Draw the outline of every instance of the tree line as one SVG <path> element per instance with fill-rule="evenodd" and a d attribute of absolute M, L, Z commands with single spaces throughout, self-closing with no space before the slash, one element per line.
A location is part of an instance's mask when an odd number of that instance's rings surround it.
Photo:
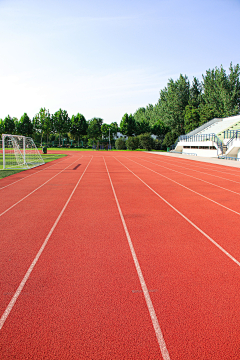
<path fill-rule="evenodd" d="M 60 109 L 53 114 L 43 107 L 31 120 L 26 112 L 19 120 L 15 117 L 7 116 L 4 120 L 0 119 L 0 133 L 17 134 L 33 137 L 36 143 L 40 144 L 44 143 L 62 146 L 70 143 L 74 146 L 82 146 L 89 147 L 110 144 L 115 145 L 118 130 L 129 140 L 118 139 L 116 144 L 117 148 L 136 148 L 137 145 L 141 147 L 145 144 L 145 148 L 164 149 L 174 143 L 178 136 L 189 132 L 215 117 L 220 118 L 240 114 L 240 64 L 233 66 L 231 62 L 228 73 L 221 67 L 207 70 L 201 81 L 194 77 L 191 83 L 186 75 L 181 74 L 177 80 L 169 79 L 166 87 L 160 91 L 160 97 L 155 105 L 149 104 L 148 106 L 137 109 L 134 114 L 124 114 L 119 125 L 116 121 L 109 124 L 104 123 L 103 119 L 95 117 L 89 120 L 79 113 L 70 118 L 66 110 Z M 157 139 L 151 141 L 151 135 L 155 135 Z"/>
<path fill-rule="evenodd" d="M 191 84 L 186 75 L 181 74 L 177 80 L 169 79 L 166 87 L 160 91 L 160 96 L 157 104 L 139 108 L 134 114 L 124 115 L 120 124 L 121 133 L 131 136 L 149 132 L 156 135 L 161 142 L 163 147 L 169 146 L 174 143 L 178 136 L 189 132 L 202 125 L 213 118 L 222 118 L 239 114 L 240 112 L 240 67 L 238 63 L 235 67 L 231 62 L 228 75 L 221 65 L 221 67 L 207 70 L 205 75 L 202 75 L 202 81 L 200 81 L 194 76 Z"/>
<path fill-rule="evenodd" d="M 118 133 L 118 124 L 114 122 L 110 124 L 104 124 L 102 118 L 94 118 L 87 121 L 83 115 L 79 113 L 70 118 L 66 110 L 60 109 L 52 115 L 46 108 L 42 108 L 31 120 L 26 112 L 19 120 L 15 117 L 11 117 L 8 115 L 4 120 L 0 119 L 0 134 L 7 134 L 22 135 L 32 137 L 37 144 L 42 145 L 43 143 L 61 146 L 67 145 L 75 143 L 75 146 L 87 146 L 91 147 L 95 144 L 99 143 L 99 139 L 104 144 L 108 142 L 113 142 Z"/>

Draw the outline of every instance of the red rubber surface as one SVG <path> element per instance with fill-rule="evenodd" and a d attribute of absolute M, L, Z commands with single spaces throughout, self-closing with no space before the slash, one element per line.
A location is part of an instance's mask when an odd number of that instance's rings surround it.
<path fill-rule="evenodd" d="M 217 187 L 213 184 L 240 193 L 240 170 L 223 166 L 136 152 L 71 152 L 69 157 L 56 161 L 52 167 L 28 177 L 29 171 L 20 174 L 26 178 L 0 191 L 1 197 L 0 214 L 55 175 L 55 177 L 0 217 L 0 317 L 3 313 L 83 172 L 87 168 L 77 188 L 0 332 L 0 359 L 162 359 L 162 357 L 115 200 L 103 158 L 104 156 L 129 233 L 146 283 L 171 360 L 204 359 L 240 359 L 240 267 L 214 245 L 207 238 L 162 200 L 134 175 L 138 176 L 149 186 L 218 243 L 240 262 L 239 224 L 240 218 L 239 195 Z M 0 188 L 15 181 L 19 174 L 0 181 Z M 219 205 L 221 204 L 239 213 L 239 215 Z"/>

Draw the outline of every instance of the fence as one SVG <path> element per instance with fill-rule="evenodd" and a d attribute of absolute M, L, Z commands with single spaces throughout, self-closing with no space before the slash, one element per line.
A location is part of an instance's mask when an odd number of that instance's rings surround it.
<path fill-rule="evenodd" d="M 240 134 L 240 130 L 227 130 L 223 132 L 224 136 L 224 139 L 230 139 L 236 135 Z"/>
<path fill-rule="evenodd" d="M 225 156 L 219 155 L 218 158 L 221 159 L 231 160 L 240 161 L 240 158 L 234 157 Z"/>
<path fill-rule="evenodd" d="M 192 142 L 196 142 L 211 141 L 215 142 L 222 152 L 223 152 L 223 144 L 216 134 L 212 133 L 210 134 L 202 134 L 189 136 L 187 135 L 183 135 L 179 136 L 174 145 L 171 146 L 171 149 L 175 149 L 179 141 Z"/>

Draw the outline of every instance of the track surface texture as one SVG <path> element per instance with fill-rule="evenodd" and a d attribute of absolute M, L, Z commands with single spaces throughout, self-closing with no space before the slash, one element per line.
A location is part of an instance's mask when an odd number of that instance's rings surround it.
<path fill-rule="evenodd" d="M 34 360 L 39 359 L 105 359 L 222 360 L 240 360 L 240 248 L 239 235 L 240 213 L 240 169 L 218 165 L 140 152 L 68 152 L 69 156 L 37 168 L 0 180 L 0 359 Z"/>

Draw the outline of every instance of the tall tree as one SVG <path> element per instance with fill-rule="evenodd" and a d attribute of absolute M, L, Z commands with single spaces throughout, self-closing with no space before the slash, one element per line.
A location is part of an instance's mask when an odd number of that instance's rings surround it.
<path fill-rule="evenodd" d="M 189 105 L 187 105 L 185 109 L 184 122 L 184 127 L 185 133 L 187 133 L 197 128 L 200 124 L 200 114 L 199 109 L 193 106 Z"/>
<path fill-rule="evenodd" d="M 24 113 L 17 124 L 17 133 L 20 135 L 27 136 L 31 137 L 33 133 L 33 124 L 30 119 L 26 112 Z"/>
<path fill-rule="evenodd" d="M 110 136 L 110 140 L 113 140 L 115 136 L 116 137 L 118 130 L 118 124 L 115 122 L 110 123 L 112 124 L 108 124 L 104 123 L 101 127 L 102 136 L 106 139 L 109 139 L 109 134 Z"/>
<path fill-rule="evenodd" d="M 172 78 L 169 80 L 167 85 L 160 93 L 160 97 L 157 105 L 159 117 L 174 133 L 180 135 L 184 133 L 184 118 L 185 108 L 188 104 L 189 98 L 190 83 L 186 75 L 184 77 L 181 73 L 180 76 L 175 82 Z M 171 136 L 168 137 L 171 138 Z"/>
<path fill-rule="evenodd" d="M 151 133 L 159 137 L 163 137 L 162 136 L 166 135 L 166 134 L 170 129 L 162 122 L 164 121 L 158 120 L 159 121 L 155 122 L 151 129 Z"/>
<path fill-rule="evenodd" d="M 101 131 L 101 127 L 103 124 L 103 119 L 99 118 L 94 118 L 88 121 L 88 127 L 87 131 L 88 137 L 94 141 L 98 141 L 100 138 L 102 133 Z"/>
<path fill-rule="evenodd" d="M 61 108 L 56 112 L 54 113 L 53 118 L 53 125 L 55 130 L 59 135 L 59 145 L 60 147 L 61 136 L 66 133 L 70 130 L 70 119 L 66 110 L 62 110 Z"/>
<path fill-rule="evenodd" d="M 78 140 L 78 148 L 79 146 L 79 139 L 87 135 L 88 124 L 85 118 L 82 114 L 78 113 L 75 117 L 74 114 L 71 119 L 71 121 L 70 132 L 73 137 Z"/>
<path fill-rule="evenodd" d="M 125 113 L 120 123 L 120 130 L 122 134 L 128 136 L 132 136 L 135 134 L 136 128 L 136 123 L 134 118 L 132 114 L 128 115 L 129 114 Z"/>
<path fill-rule="evenodd" d="M 0 135 L 4 134 L 4 124 L 2 119 L 0 119 Z"/>
<path fill-rule="evenodd" d="M 101 128 L 102 135 L 106 140 L 109 136 L 110 125 L 105 123 L 103 123 L 103 126 L 102 124 Z"/>
<path fill-rule="evenodd" d="M 199 107 L 200 113 L 200 120 L 201 124 L 209 120 L 214 117 L 218 117 L 218 118 L 230 116 L 238 114 L 240 110 L 240 68 L 239 64 L 233 67 L 231 62 L 229 69 L 229 74 L 227 75 L 226 70 L 224 70 L 221 64 L 220 68 L 215 67 L 215 69 L 207 70 L 205 77 L 203 74 L 203 100 Z"/>
<path fill-rule="evenodd" d="M 185 107 L 184 116 L 184 127 L 185 133 L 187 133 L 193 130 L 199 126 L 200 126 L 200 116 L 199 105 L 201 104 L 202 100 L 202 85 L 199 80 L 195 77 L 194 76 L 190 89 L 188 105 Z"/>
<path fill-rule="evenodd" d="M 3 123 L 4 127 L 4 130 L 5 134 L 15 134 L 15 124 L 14 119 L 12 119 L 9 115 L 4 119 Z"/>
<path fill-rule="evenodd" d="M 117 135 L 117 133 L 119 129 L 118 130 L 118 126 L 117 122 L 112 122 L 110 125 L 110 132 L 112 137 L 116 137 Z"/>
<path fill-rule="evenodd" d="M 41 145 L 44 132 L 46 133 L 47 137 L 47 143 L 48 141 L 48 137 L 50 134 L 53 128 L 52 119 L 48 109 L 47 111 L 45 107 L 40 109 L 39 113 L 37 113 L 33 119 L 33 121 L 34 131 L 41 134 Z"/>

